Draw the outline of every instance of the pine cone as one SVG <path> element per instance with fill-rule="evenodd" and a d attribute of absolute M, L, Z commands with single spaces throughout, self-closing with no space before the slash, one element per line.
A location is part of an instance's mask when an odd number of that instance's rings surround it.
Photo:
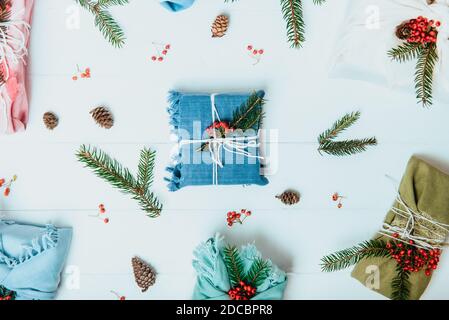
<path fill-rule="evenodd" d="M 146 292 L 149 288 L 155 284 L 156 278 L 156 273 L 154 269 L 149 265 L 141 259 L 135 256 L 132 260 L 132 264 L 136 283 L 142 290 L 142 292 Z"/>
<path fill-rule="evenodd" d="M 280 195 L 276 196 L 276 198 L 281 200 L 285 205 L 292 205 L 297 204 L 300 200 L 300 195 L 298 192 L 289 190 L 287 191 L 286 191 Z"/>
<path fill-rule="evenodd" d="M 211 29 L 212 33 L 212 37 L 223 37 L 228 29 L 229 23 L 229 18 L 225 15 L 218 15 L 213 24 Z"/>
<path fill-rule="evenodd" d="M 409 22 L 407 21 L 396 27 L 396 36 L 401 40 L 405 40 L 410 37 L 411 31 L 409 26 Z"/>
<path fill-rule="evenodd" d="M 56 128 L 58 126 L 59 122 L 58 118 L 54 113 L 50 112 L 46 112 L 43 116 L 43 121 L 48 130 L 52 130 Z"/>
<path fill-rule="evenodd" d="M 109 129 L 114 125 L 114 120 L 112 114 L 107 108 L 103 107 L 98 107 L 94 109 L 90 112 L 90 113 L 95 121 L 96 121 L 98 125 L 104 128 Z"/>

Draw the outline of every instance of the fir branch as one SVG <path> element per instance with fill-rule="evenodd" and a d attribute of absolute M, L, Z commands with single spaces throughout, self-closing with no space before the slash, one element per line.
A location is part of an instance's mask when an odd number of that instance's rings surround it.
<path fill-rule="evenodd" d="M 399 62 L 404 62 L 418 58 L 422 52 L 422 48 L 423 49 L 421 44 L 413 43 L 409 43 L 405 42 L 397 47 L 392 49 L 388 52 L 388 56 L 393 60 Z"/>
<path fill-rule="evenodd" d="M 140 159 L 138 167 L 138 173 L 137 180 L 139 185 L 143 187 L 146 192 L 153 182 L 153 176 L 155 161 L 156 152 L 145 148 L 141 152 Z"/>
<path fill-rule="evenodd" d="M 372 137 L 373 138 L 368 138 L 357 140 L 336 141 L 332 141 L 328 140 L 321 143 L 319 149 L 320 154 L 322 152 L 326 153 L 330 155 L 339 156 L 347 156 L 352 155 L 366 151 L 368 146 L 374 146 L 378 144 L 376 138 Z"/>
<path fill-rule="evenodd" d="M 249 129 L 255 129 L 256 125 L 260 125 L 260 123 L 264 117 L 263 106 L 265 104 L 265 100 L 258 95 L 256 91 L 250 95 L 250 96 L 245 103 L 242 104 L 233 114 L 233 118 L 230 123 L 230 127 L 234 129 L 248 130 Z"/>
<path fill-rule="evenodd" d="M 438 55 L 435 43 L 422 49 L 419 55 L 415 73 L 415 86 L 417 97 L 420 101 L 424 107 L 432 105 L 432 89 L 433 85 L 434 69 L 436 64 L 438 60 Z"/>
<path fill-rule="evenodd" d="M 331 128 L 319 135 L 318 140 L 319 146 L 318 151 L 319 153 L 323 152 L 331 155 L 340 156 L 352 155 L 366 151 L 367 147 L 377 145 L 377 140 L 375 137 L 360 139 L 337 141 L 333 140 L 341 133 L 353 125 L 360 117 L 360 112 L 352 112 L 354 113 L 347 114 L 342 118 L 336 121 Z"/>
<path fill-rule="evenodd" d="M 239 251 L 235 246 L 228 246 L 223 250 L 224 256 L 224 260 L 227 270 L 231 285 L 231 287 L 237 286 L 241 280 L 242 282 L 244 278 L 244 265 L 241 259 Z"/>
<path fill-rule="evenodd" d="M 305 39 L 304 32 L 305 34 L 305 25 L 303 17 L 302 0 L 280 0 L 281 4 L 281 8 L 284 19 L 286 21 L 287 35 L 288 41 L 292 47 L 297 48 L 301 47 Z"/>
<path fill-rule="evenodd" d="M 259 286 L 268 278 L 271 268 L 269 261 L 267 261 L 259 258 L 254 261 L 245 278 L 245 282 L 255 288 Z"/>
<path fill-rule="evenodd" d="M 332 272 L 344 269 L 356 264 L 363 259 L 374 257 L 389 257 L 389 252 L 386 246 L 386 242 L 379 240 L 370 240 L 348 249 L 342 250 L 326 256 L 321 259 L 321 268 L 323 272 Z"/>
<path fill-rule="evenodd" d="M 81 146 L 77 153 L 77 157 L 80 162 L 84 163 L 86 167 L 91 169 L 96 175 L 109 183 L 116 188 L 120 189 L 123 193 L 132 195 L 134 200 L 137 200 L 143 211 L 147 212 L 149 217 L 154 218 L 159 217 L 162 210 L 162 206 L 153 193 L 149 191 L 149 186 L 151 182 L 152 173 L 147 172 L 143 174 L 145 170 L 149 170 L 154 167 L 154 153 L 148 150 L 144 149 L 141 154 L 141 163 L 148 161 L 144 166 L 139 165 L 139 178 L 144 179 L 139 182 L 146 182 L 146 184 L 140 184 L 134 177 L 127 168 L 124 168 L 117 160 L 113 159 L 108 155 L 102 151 L 92 147 Z"/>
<path fill-rule="evenodd" d="M 325 141 L 334 139 L 335 138 L 341 133 L 353 125 L 357 121 L 360 119 L 361 114 L 358 110 L 357 112 L 353 112 L 345 115 L 340 119 L 335 122 L 332 127 L 320 135 L 318 139 L 320 143 L 324 143 Z"/>
<path fill-rule="evenodd" d="M 129 0 L 97 0 L 95 3 L 90 0 L 74 0 L 78 3 L 84 8 L 92 13 L 95 17 L 95 25 L 102 33 L 105 39 L 106 39 L 115 47 L 120 48 L 124 45 L 125 39 L 125 35 L 122 29 L 115 20 L 112 16 L 107 10 L 112 6 L 119 5 L 124 5 L 129 3 Z"/>
<path fill-rule="evenodd" d="M 410 271 L 406 270 L 405 271 L 399 263 L 396 268 L 397 273 L 396 277 L 392 280 L 391 284 L 392 288 L 392 300 L 408 300 L 410 295 L 410 287 L 411 285 L 409 279 L 410 275 Z"/>

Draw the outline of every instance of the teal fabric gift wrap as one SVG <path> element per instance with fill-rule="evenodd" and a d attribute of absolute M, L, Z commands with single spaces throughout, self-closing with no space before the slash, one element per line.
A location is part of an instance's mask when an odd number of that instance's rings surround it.
<path fill-rule="evenodd" d="M 72 234 L 72 229 L 68 228 L 57 228 L 51 224 L 43 227 L 39 226 L 20 224 L 13 221 L 4 221 L 0 220 L 0 285 L 10 290 L 15 291 L 17 300 L 47 300 L 54 299 L 58 287 L 60 282 L 60 275 L 63 269 L 68 251 L 70 246 Z"/>
<path fill-rule="evenodd" d="M 194 0 L 169 0 L 171 1 L 163 0 L 159 0 L 162 6 L 163 6 L 169 10 L 175 12 L 177 12 L 188 8 L 196 1 Z"/>
<path fill-rule="evenodd" d="M 197 280 L 193 295 L 193 299 L 198 300 L 230 300 L 228 292 L 231 288 L 231 285 L 227 269 L 223 257 L 223 251 L 226 246 L 226 244 L 221 236 L 217 235 L 216 236 L 199 245 L 194 252 L 193 266 L 197 273 Z M 256 295 L 250 300 L 282 300 L 287 281 L 287 277 L 284 271 L 281 270 L 268 259 L 268 262 L 271 268 L 268 277 L 257 288 Z M 252 243 L 241 248 L 240 253 L 240 257 L 244 265 L 245 272 L 248 270 L 256 259 L 262 258 L 261 254 Z"/>
<path fill-rule="evenodd" d="M 227 122 L 231 121 L 235 111 L 248 101 L 250 94 L 187 94 L 179 92 L 171 92 L 169 98 L 170 105 L 168 109 L 172 131 L 178 141 L 178 148 L 173 157 L 173 165 L 167 168 L 171 176 L 165 180 L 169 182 L 168 187 L 170 191 L 176 191 L 187 186 L 212 185 L 268 185 L 268 179 L 261 174 L 261 167 L 259 149 L 257 145 L 250 145 L 244 149 L 251 156 L 243 156 L 234 150 L 223 148 L 220 155 L 222 166 L 215 169 L 212 156 L 208 151 L 203 152 L 197 151 L 203 143 L 197 141 L 204 140 L 206 129 L 214 123 L 214 119 L 218 118 L 214 113 L 214 109 L 221 120 Z M 240 138 L 256 139 L 258 144 L 258 137 L 259 123 L 255 123 L 253 130 L 245 131 Z M 256 93 L 262 99 L 265 94 L 262 90 Z"/>

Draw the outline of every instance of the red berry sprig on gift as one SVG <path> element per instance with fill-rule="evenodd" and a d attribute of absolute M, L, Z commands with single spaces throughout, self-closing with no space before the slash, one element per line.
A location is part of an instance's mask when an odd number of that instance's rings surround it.
<path fill-rule="evenodd" d="M 411 20 L 400 27 L 400 30 L 408 43 L 420 43 L 423 45 L 430 43 L 436 43 L 438 34 L 437 28 L 441 26 L 441 22 L 439 21 L 430 20 L 424 17 L 420 16 L 417 18 Z"/>
<path fill-rule="evenodd" d="M 215 136 L 218 138 L 225 138 L 227 134 L 228 134 L 234 131 L 233 130 L 230 126 L 229 123 L 222 121 L 217 121 L 207 128 L 206 129 L 207 134 L 212 138 Z"/>
<path fill-rule="evenodd" d="M 232 227 L 235 223 L 242 224 L 248 217 L 252 215 L 252 212 L 248 210 L 244 209 L 240 209 L 242 210 L 238 213 L 236 211 L 232 211 L 227 213 L 227 223 L 229 227 Z"/>
<path fill-rule="evenodd" d="M 126 300 L 126 296 L 121 295 L 117 292 L 113 290 L 111 290 L 111 293 L 116 296 L 119 301 L 124 301 Z"/>
<path fill-rule="evenodd" d="M 240 281 L 239 284 L 228 291 L 228 294 L 231 300 L 250 300 L 251 298 L 255 296 L 256 292 L 256 288 L 255 288 L 250 285 L 249 285 L 242 281 Z"/>
<path fill-rule="evenodd" d="M 168 54 L 170 49 L 171 49 L 171 45 L 169 44 L 163 44 L 152 42 L 153 45 L 157 54 L 152 56 L 151 59 L 152 61 L 157 62 L 163 62 Z"/>
<path fill-rule="evenodd" d="M 422 271 L 420 270 L 425 269 L 425 275 L 430 276 L 433 270 L 437 269 L 441 253 L 441 250 L 437 249 L 431 250 L 427 250 L 420 248 L 416 247 L 413 240 L 409 240 L 407 244 L 399 241 L 391 241 L 387 243 L 386 247 L 389 251 L 391 257 L 402 267 L 404 271 L 417 272 Z M 393 234 L 393 238 L 399 238 L 399 234 L 397 233 Z"/>
<path fill-rule="evenodd" d="M 16 292 L 9 290 L 4 287 L 0 285 L 0 301 L 4 301 L 15 300 L 16 298 Z"/>
<path fill-rule="evenodd" d="M 12 184 L 17 180 L 17 175 L 14 175 L 8 182 L 3 178 L 0 179 L 0 189 L 4 188 L 3 195 L 6 197 L 10 196 Z"/>

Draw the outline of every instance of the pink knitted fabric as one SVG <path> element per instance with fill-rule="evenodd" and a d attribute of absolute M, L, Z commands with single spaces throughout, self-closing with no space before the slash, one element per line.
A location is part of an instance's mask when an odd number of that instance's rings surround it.
<path fill-rule="evenodd" d="M 0 54 L 2 54 L 4 59 L 0 65 L 0 69 L 3 74 L 7 76 L 7 81 L 0 89 L 0 134 L 10 134 L 25 130 L 28 119 L 28 100 L 26 88 L 26 63 L 28 54 L 27 50 L 29 42 L 29 28 L 34 0 L 10 0 L 11 17 L 6 28 L 6 33 L 9 39 L 6 43 L 2 42 L 3 50 Z M 18 43 L 22 43 L 24 45 L 21 51 Z"/>

